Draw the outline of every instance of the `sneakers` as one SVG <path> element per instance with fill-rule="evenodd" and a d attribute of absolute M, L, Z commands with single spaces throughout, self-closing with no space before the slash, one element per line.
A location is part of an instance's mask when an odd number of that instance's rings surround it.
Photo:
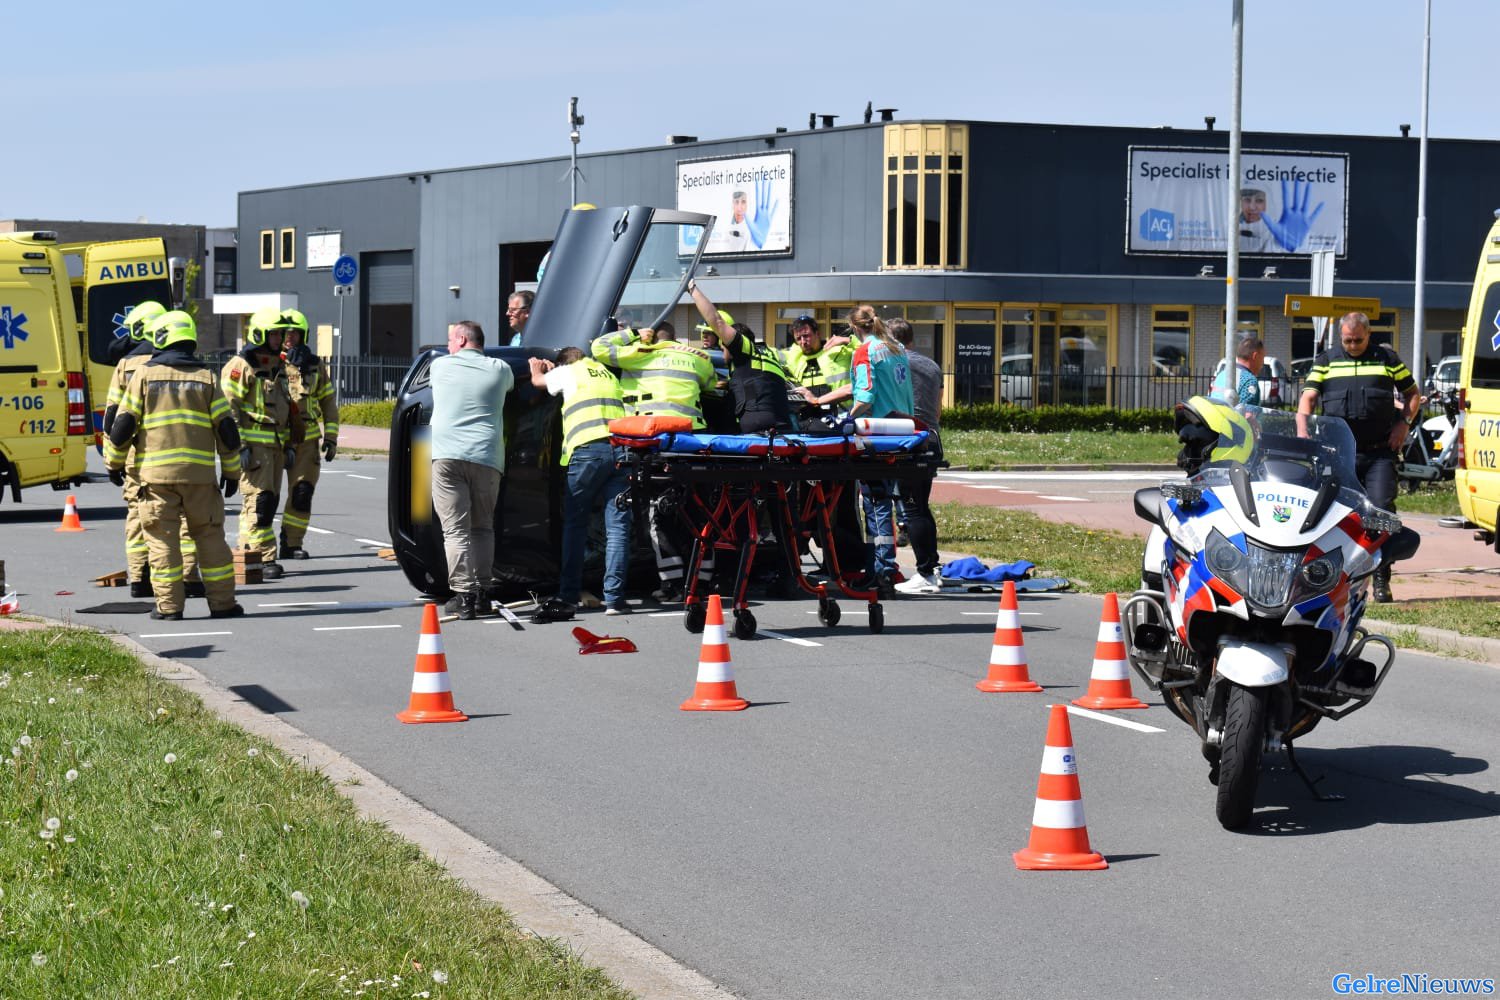
<path fill-rule="evenodd" d="M 262 579 L 267 581 L 281 579 L 285 576 L 284 569 L 276 562 L 273 561 L 265 563 L 262 567 Z"/>
<path fill-rule="evenodd" d="M 246 612 L 242 606 L 237 603 L 227 608 L 217 609 L 211 609 L 208 616 L 212 619 L 223 619 L 243 617 Z"/>
<path fill-rule="evenodd" d="M 571 620 L 575 617 L 576 608 L 570 603 L 553 598 L 543 602 L 531 617 L 531 621 L 536 624 L 543 624 Z"/>
<path fill-rule="evenodd" d="M 153 609 L 150 613 L 149 617 L 153 620 L 164 621 L 179 621 L 183 620 L 183 614 L 180 612 L 164 613 L 158 609 Z"/>
<path fill-rule="evenodd" d="M 607 616 L 620 616 L 632 614 L 632 610 L 625 601 L 621 600 L 606 602 L 604 614 Z"/>
<path fill-rule="evenodd" d="M 129 585 L 129 590 L 131 598 L 150 598 L 154 596 L 154 591 L 149 581 L 140 580 L 138 581 L 131 581 Z"/>
<path fill-rule="evenodd" d="M 896 593 L 908 595 L 935 594 L 942 592 L 942 583 L 936 573 L 926 575 L 916 572 L 908 579 L 894 587 Z"/>

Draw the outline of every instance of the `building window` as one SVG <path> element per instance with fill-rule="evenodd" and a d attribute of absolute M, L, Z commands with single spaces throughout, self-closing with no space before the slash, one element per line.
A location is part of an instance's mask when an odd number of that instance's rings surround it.
<path fill-rule="evenodd" d="M 1239 307 L 1238 312 L 1237 334 L 1241 337 L 1255 337 L 1263 339 L 1263 312 L 1261 307 Z M 1223 312 L 1221 309 L 1221 331 Z"/>
<path fill-rule="evenodd" d="M 830 328 L 829 309 L 825 306 L 820 307 L 810 303 L 806 304 L 782 304 L 771 307 L 769 314 L 772 318 L 772 328 L 766 342 L 779 349 L 787 349 L 794 345 L 791 335 L 791 327 L 794 320 L 803 315 L 812 316 L 817 323 L 817 327 L 824 340 L 838 332 Z"/>
<path fill-rule="evenodd" d="M 275 230 L 262 230 L 260 234 L 260 269 L 270 269 L 275 267 Z"/>
<path fill-rule="evenodd" d="M 1151 333 L 1152 375 L 1157 378 L 1177 378 L 1189 376 L 1192 372 L 1192 334 L 1194 311 L 1191 306 L 1157 306 L 1152 309 Z"/>
<path fill-rule="evenodd" d="M 885 156 L 886 178 L 883 235 L 883 267 L 888 268 L 962 269 L 966 264 L 967 125 L 900 124 L 888 126 L 885 132 Z"/>
<path fill-rule="evenodd" d="M 1064 306 L 1060 311 L 1057 364 L 1059 375 L 1058 402 L 1065 404 L 1087 405 L 1108 405 L 1110 397 L 1112 306 Z"/>
<path fill-rule="evenodd" d="M 232 293 L 236 291 L 237 261 L 233 251 L 227 248 L 220 248 L 215 253 L 213 258 L 214 274 L 214 293 Z"/>
<path fill-rule="evenodd" d="M 295 266 L 295 240 L 296 232 L 294 228 L 288 228 L 280 230 L 280 267 L 285 268 L 291 268 Z"/>

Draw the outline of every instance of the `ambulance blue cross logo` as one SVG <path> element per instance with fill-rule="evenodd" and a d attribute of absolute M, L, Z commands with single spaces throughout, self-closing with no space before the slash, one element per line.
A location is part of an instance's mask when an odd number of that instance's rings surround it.
<path fill-rule="evenodd" d="M 14 313 L 12 306 L 0 306 L 0 341 L 6 350 L 14 349 L 17 341 L 24 341 L 29 339 L 29 332 L 23 328 L 28 318 L 25 313 Z"/>
<path fill-rule="evenodd" d="M 1491 344 L 1494 351 L 1500 352 L 1500 310 L 1496 314 L 1491 323 L 1495 326 L 1496 331 L 1492 336 Z"/>
<path fill-rule="evenodd" d="M 126 306 L 120 311 L 113 314 L 112 319 L 113 326 L 112 335 L 115 339 L 120 339 L 128 337 L 130 333 L 129 328 L 126 323 L 127 316 L 134 306 Z"/>

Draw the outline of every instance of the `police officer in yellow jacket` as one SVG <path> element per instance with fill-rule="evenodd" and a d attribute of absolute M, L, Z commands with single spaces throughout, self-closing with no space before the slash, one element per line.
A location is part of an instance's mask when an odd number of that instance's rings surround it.
<path fill-rule="evenodd" d="M 172 310 L 155 319 L 147 330 L 155 349 L 152 357 L 132 378 L 109 428 L 105 453 L 106 466 L 115 474 L 123 470 L 132 447 L 139 461 L 141 523 L 145 532 L 156 607 L 150 617 L 159 620 L 182 620 L 184 594 L 182 556 L 179 537 L 183 524 L 196 545 L 212 619 L 243 616 L 243 608 L 234 601 L 234 560 L 224 539 L 224 499 L 235 491 L 239 474 L 240 436 L 212 374 L 194 354 L 197 328 L 189 314 Z"/>
<path fill-rule="evenodd" d="M 848 337 L 838 336 L 824 340 L 813 315 L 802 314 L 793 322 L 791 332 L 794 344 L 782 352 L 783 362 L 792 380 L 814 398 L 832 396 L 831 402 L 823 407 L 810 401 L 798 416 L 805 427 L 819 417 L 837 421 L 848 408 L 852 393 L 851 371 L 855 346 Z"/>
<path fill-rule="evenodd" d="M 239 546 L 261 552 L 264 579 L 274 580 L 282 577 L 273 525 L 279 502 L 283 470 L 295 463 L 297 430 L 302 426 L 284 384 L 278 378 L 282 337 L 276 310 L 260 310 L 251 317 L 244 348 L 222 368 L 220 382 L 223 393 L 239 429 L 242 443 L 240 486 L 243 496 L 238 529 Z"/>
<path fill-rule="evenodd" d="M 126 331 L 125 337 L 132 345 L 116 365 L 107 393 L 103 427 L 106 432 L 111 428 L 121 400 L 136 370 L 150 360 L 154 347 L 146 335 L 149 324 L 168 311 L 159 302 L 147 301 L 135 306 L 127 312 L 124 323 Z M 121 470 L 110 475 L 123 489 L 122 497 L 126 505 L 125 532 L 126 568 L 131 597 L 142 598 L 152 596 L 148 573 L 147 542 L 141 526 L 139 509 L 140 481 L 133 455 Z"/>
<path fill-rule="evenodd" d="M 281 559 L 305 559 L 309 556 L 303 545 L 311 514 L 313 494 L 320 475 L 322 461 L 331 461 L 336 454 L 339 424 L 333 390 L 326 367 L 306 343 L 308 325 L 305 315 L 297 310 L 281 310 L 275 321 L 283 334 L 283 356 L 287 388 L 292 402 L 302 416 L 309 434 L 316 436 L 296 448 L 296 457 L 288 473 L 287 496 L 283 509 L 279 549 Z"/>

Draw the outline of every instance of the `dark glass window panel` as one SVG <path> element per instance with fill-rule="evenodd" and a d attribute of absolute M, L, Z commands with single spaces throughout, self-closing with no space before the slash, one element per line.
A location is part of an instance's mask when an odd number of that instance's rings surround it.
<path fill-rule="evenodd" d="M 924 170 L 936 171 L 941 169 L 942 157 L 935 155 L 928 155 L 923 158 L 923 166 Z"/>
<path fill-rule="evenodd" d="M 959 175 L 951 175 L 948 179 L 947 210 L 947 237 L 944 263 L 950 267 L 962 267 L 961 250 L 961 240 L 964 221 L 963 188 L 962 179 Z"/>
<path fill-rule="evenodd" d="M 926 174 L 923 179 L 924 189 L 924 236 L 922 252 L 922 264 L 930 266 L 940 265 L 942 244 L 941 237 L 942 219 L 941 174 Z"/>
<path fill-rule="evenodd" d="M 887 226 L 885 261 L 887 266 L 898 266 L 900 262 L 897 255 L 898 223 L 898 213 L 899 207 L 897 178 L 893 175 L 887 178 L 887 209 L 886 228 Z"/>
<path fill-rule="evenodd" d="M 902 179 L 902 219 L 903 227 L 901 245 L 901 262 L 905 267 L 917 263 L 918 224 L 917 205 L 917 179 L 915 175 L 905 175 Z"/>
<path fill-rule="evenodd" d="M 904 156 L 902 162 L 902 170 L 916 170 L 918 167 L 918 156 Z"/>
<path fill-rule="evenodd" d="M 963 168 L 963 155 L 950 155 L 947 157 L 948 163 L 948 169 L 952 171 L 961 171 Z"/>

